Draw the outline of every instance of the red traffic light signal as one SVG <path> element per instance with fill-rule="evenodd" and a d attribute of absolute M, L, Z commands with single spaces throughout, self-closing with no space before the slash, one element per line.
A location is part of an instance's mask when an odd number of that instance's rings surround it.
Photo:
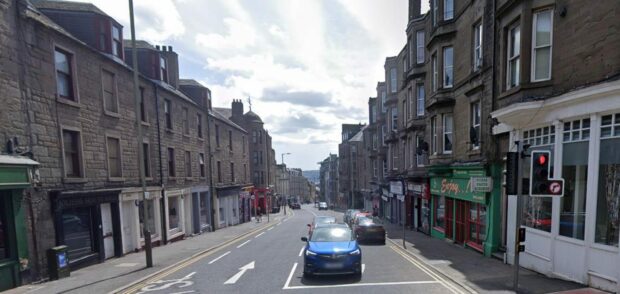
<path fill-rule="evenodd" d="M 548 161 L 547 155 L 545 154 L 541 154 L 538 156 L 538 160 L 537 160 L 539 165 L 545 165 Z"/>
<path fill-rule="evenodd" d="M 529 190 L 531 196 L 545 196 L 549 195 L 548 191 L 549 187 L 549 183 L 550 157 L 550 151 L 534 150 L 531 154 L 530 188 Z"/>

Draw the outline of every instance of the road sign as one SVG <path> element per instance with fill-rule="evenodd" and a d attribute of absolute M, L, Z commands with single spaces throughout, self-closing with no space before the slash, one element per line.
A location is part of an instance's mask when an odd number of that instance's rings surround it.
<path fill-rule="evenodd" d="M 253 200 L 255 199 L 255 195 L 251 195 L 250 199 Z"/>
<path fill-rule="evenodd" d="M 493 187 L 493 182 L 491 177 L 471 177 L 471 192 L 491 192 Z"/>
<path fill-rule="evenodd" d="M 399 195 L 403 195 L 403 186 L 401 181 L 390 181 L 390 193 L 398 194 Z"/>
<path fill-rule="evenodd" d="M 548 190 L 548 194 L 552 196 L 563 196 L 564 180 L 565 179 L 550 179 L 549 181 Z"/>

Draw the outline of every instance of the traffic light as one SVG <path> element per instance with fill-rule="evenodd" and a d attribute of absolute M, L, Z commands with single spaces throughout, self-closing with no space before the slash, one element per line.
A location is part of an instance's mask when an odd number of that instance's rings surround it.
<path fill-rule="evenodd" d="M 518 171 L 519 157 L 517 152 L 508 152 L 506 155 L 505 183 L 505 190 L 507 195 L 517 195 Z"/>
<path fill-rule="evenodd" d="M 542 196 L 549 195 L 549 185 L 550 157 L 550 151 L 532 151 L 531 156 L 530 188 L 530 196 Z"/>

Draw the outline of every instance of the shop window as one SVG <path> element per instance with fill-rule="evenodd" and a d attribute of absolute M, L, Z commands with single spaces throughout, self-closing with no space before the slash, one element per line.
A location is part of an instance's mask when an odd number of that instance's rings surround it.
<path fill-rule="evenodd" d="M 7 223 L 8 219 L 6 212 L 8 211 L 6 203 L 7 197 L 5 197 L 1 193 L 0 196 L 5 198 L 0 198 L 0 260 L 6 259 L 10 257 L 9 244 L 8 227 Z"/>
<path fill-rule="evenodd" d="M 564 126 L 563 135 L 562 176 L 565 180 L 564 195 L 561 199 L 560 225 L 559 234 L 565 236 L 582 240 L 584 239 L 586 204 L 587 171 L 588 167 L 588 145 L 590 122 L 589 118 L 565 123 Z"/>
<path fill-rule="evenodd" d="M 144 238 L 144 210 L 146 210 L 146 214 L 148 225 L 148 229 L 152 236 L 156 235 L 155 216 L 155 211 L 154 204 L 153 200 L 145 200 L 141 206 L 139 206 L 139 210 L 140 232 L 140 238 Z"/>
<path fill-rule="evenodd" d="M 476 203 L 471 203 L 469 211 L 469 234 L 468 238 L 469 244 L 482 250 L 482 245 L 486 238 L 486 206 L 482 204 Z"/>
<path fill-rule="evenodd" d="M 208 198 L 208 193 L 206 192 L 201 192 L 200 195 L 200 202 L 199 206 L 200 210 L 200 223 L 203 228 L 207 226 L 208 226 Z"/>
<path fill-rule="evenodd" d="M 620 215 L 619 211 L 620 203 L 620 152 L 616 151 L 620 143 L 620 112 L 619 114 L 603 116 L 601 120 L 600 160 L 599 165 L 598 190 L 596 216 L 595 239 L 596 243 L 618 247 L 620 226 Z"/>
<path fill-rule="evenodd" d="M 68 253 L 70 262 L 74 262 L 82 258 L 87 257 L 96 252 L 95 241 L 93 237 L 93 224 L 92 209 L 89 207 L 83 207 L 79 208 L 74 208 L 64 209 L 62 213 L 62 221 L 65 243 L 69 248 Z"/>
<path fill-rule="evenodd" d="M 180 217 L 179 212 L 179 197 L 169 197 L 168 200 L 168 206 L 169 226 L 169 230 L 178 230 L 179 228 L 179 221 Z"/>
<path fill-rule="evenodd" d="M 433 210 L 434 208 L 434 223 L 433 225 L 437 230 L 444 231 L 445 223 L 445 197 L 443 196 L 435 196 Z"/>
<path fill-rule="evenodd" d="M 531 147 L 551 145 L 555 144 L 555 126 L 547 126 L 525 131 L 523 133 L 523 139 L 525 145 L 529 144 Z"/>

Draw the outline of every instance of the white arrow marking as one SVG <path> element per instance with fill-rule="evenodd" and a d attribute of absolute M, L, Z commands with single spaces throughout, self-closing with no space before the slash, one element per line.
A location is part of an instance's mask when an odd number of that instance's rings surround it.
<path fill-rule="evenodd" d="M 253 261 L 238 269 L 241 270 L 236 274 L 227 280 L 224 284 L 235 284 L 241 277 L 245 272 L 246 271 L 250 269 L 254 269 L 255 265 L 255 261 Z"/>

